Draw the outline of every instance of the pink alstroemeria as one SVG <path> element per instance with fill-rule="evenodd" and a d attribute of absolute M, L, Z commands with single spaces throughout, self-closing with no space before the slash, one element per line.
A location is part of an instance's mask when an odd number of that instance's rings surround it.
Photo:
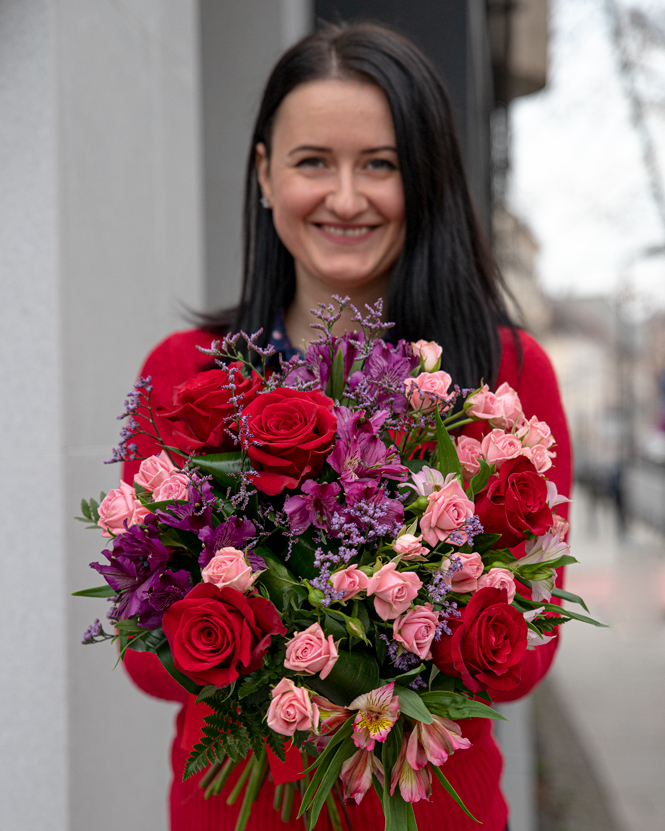
<path fill-rule="evenodd" d="M 412 473 L 411 477 L 413 484 L 404 483 L 398 486 L 412 488 L 419 496 L 427 496 L 431 493 L 442 488 L 444 484 L 444 478 L 440 471 L 425 465 L 420 472 Z"/>
<path fill-rule="evenodd" d="M 376 775 L 383 788 L 384 785 L 384 769 L 380 760 L 370 751 L 363 749 L 359 749 L 348 759 L 343 763 L 340 774 L 342 782 L 343 795 L 345 800 L 353 799 L 357 805 L 361 802 L 370 786 L 372 781 L 372 775 Z"/>
<path fill-rule="evenodd" d="M 319 753 L 323 751 L 329 742 L 333 735 L 347 720 L 352 715 L 352 711 L 345 707 L 334 704 L 319 694 L 312 694 L 311 699 L 313 704 L 318 707 L 320 719 L 320 723 L 319 728 L 320 732 L 315 741 L 316 748 Z"/>
<path fill-rule="evenodd" d="M 376 741 L 384 742 L 399 716 L 400 709 L 398 697 L 393 695 L 394 687 L 394 681 L 386 685 L 359 696 L 350 703 L 349 709 L 358 711 L 353 724 L 353 740 L 356 747 L 373 750 Z"/>
<path fill-rule="evenodd" d="M 430 725 L 420 722 L 415 722 L 415 727 L 409 739 L 406 754 L 407 761 L 414 770 L 420 770 L 429 762 L 438 767 L 444 763 L 453 752 L 460 749 L 467 749 L 471 747 L 471 741 L 462 736 L 459 725 L 448 719 L 433 714 L 433 721 Z"/>
<path fill-rule="evenodd" d="M 407 749 L 410 742 L 410 737 L 405 731 L 399 756 L 392 770 L 390 789 L 390 794 L 393 795 L 398 784 L 402 798 L 407 802 L 417 802 L 423 799 L 429 800 L 431 795 L 432 778 L 430 768 L 425 766 L 419 769 L 412 767 L 407 758 Z"/>

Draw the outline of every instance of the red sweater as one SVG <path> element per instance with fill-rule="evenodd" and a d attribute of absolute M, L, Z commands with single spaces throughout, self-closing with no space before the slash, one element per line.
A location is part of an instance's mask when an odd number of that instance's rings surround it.
<path fill-rule="evenodd" d="M 571 453 L 567 426 L 553 369 L 544 351 L 529 335 L 520 332 L 523 354 L 521 370 L 511 334 L 506 329 L 502 333 L 503 352 L 497 384 L 505 381 L 518 391 L 526 417 L 534 415 L 548 423 L 557 442 L 556 465 L 547 473 L 562 494 L 569 495 L 571 484 Z M 502 764 L 501 754 L 492 736 L 491 721 L 484 719 L 460 720 L 463 734 L 471 740 L 472 748 L 456 753 L 446 762 L 444 772 L 469 809 L 483 824 L 484 831 L 505 831 L 508 810 L 500 788 Z M 171 831 L 207 831 L 233 829 L 241 800 L 232 807 L 226 806 L 224 797 L 214 797 L 206 801 L 198 784 L 200 774 L 182 783 L 184 764 L 200 721 L 192 708 L 183 707 L 177 718 L 176 733 L 172 748 L 173 781 L 170 799 Z M 191 330 L 170 335 L 150 353 L 141 372 L 143 376 L 152 375 L 154 405 L 171 404 L 172 388 L 203 369 L 211 359 L 197 351 L 195 345 L 209 346 L 213 337 L 199 330 Z M 168 674 L 154 654 L 129 651 L 123 665 L 135 684 L 147 694 L 186 705 L 190 697 Z M 467 818 L 435 781 L 431 802 L 422 801 L 414 806 L 420 831 L 440 828 L 449 831 L 474 831 L 478 826 Z M 559 641 L 555 636 L 550 643 L 527 652 L 522 664 L 522 682 L 513 691 L 493 696 L 496 701 L 515 700 L 529 693 L 548 671 Z M 285 826 L 272 807 L 273 785 L 266 785 L 254 805 L 247 829 L 251 831 L 304 829 L 302 822 L 293 820 Z M 371 831 L 383 829 L 382 811 L 374 790 L 370 790 L 360 806 L 347 806 L 354 830 Z M 131 482 L 138 469 L 138 461 L 125 465 L 124 479 Z M 142 454 L 149 455 L 156 450 L 143 436 L 139 446 Z M 318 826 L 328 831 L 328 816 L 324 810 Z"/>

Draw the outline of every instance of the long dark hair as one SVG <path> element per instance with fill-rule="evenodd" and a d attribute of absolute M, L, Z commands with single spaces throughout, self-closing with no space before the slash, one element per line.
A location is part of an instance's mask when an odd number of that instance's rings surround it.
<path fill-rule="evenodd" d="M 404 247 L 392 270 L 387 317 L 397 325 L 389 331 L 389 339 L 434 340 L 443 346 L 443 366 L 462 387 L 475 387 L 483 377 L 488 382 L 495 381 L 501 353 L 498 326 L 512 325 L 502 294 L 503 282 L 474 210 L 464 170 L 449 98 L 432 65 L 412 43 L 392 31 L 369 24 L 341 27 L 329 25 L 297 42 L 277 63 L 266 85 L 251 142 L 247 168 L 244 213 L 244 280 L 240 305 L 236 310 L 203 317 L 208 329 L 241 328 L 252 333 L 262 327 L 266 342 L 277 315 L 288 308 L 295 294 L 295 262 L 275 231 L 271 212 L 259 206 L 260 193 L 255 164 L 255 147 L 262 141 L 270 157 L 273 122 L 282 100 L 296 87 L 309 81 L 334 77 L 360 79 L 376 84 L 385 94 L 392 114 L 405 198 L 406 230 Z"/>

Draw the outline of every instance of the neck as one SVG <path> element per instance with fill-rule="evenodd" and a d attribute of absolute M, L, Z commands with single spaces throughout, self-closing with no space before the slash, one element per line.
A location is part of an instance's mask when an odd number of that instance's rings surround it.
<path fill-rule="evenodd" d="M 304 277 L 296 266 L 296 290 L 294 298 L 285 313 L 285 326 L 287 335 L 292 345 L 299 348 L 305 347 L 318 336 L 319 330 L 311 329 L 311 324 L 316 321 L 310 310 L 318 308 L 319 303 L 331 304 L 333 294 L 350 297 L 350 303 L 343 311 L 341 316 L 332 329 L 333 336 L 339 336 L 358 329 L 358 325 L 352 321 L 354 313 L 350 307 L 352 303 L 363 315 L 366 311 L 365 304 L 373 305 L 381 298 L 384 302 L 384 321 L 386 311 L 390 278 L 389 274 L 376 278 L 366 285 L 338 290 L 326 284 L 317 282 L 308 276 Z"/>

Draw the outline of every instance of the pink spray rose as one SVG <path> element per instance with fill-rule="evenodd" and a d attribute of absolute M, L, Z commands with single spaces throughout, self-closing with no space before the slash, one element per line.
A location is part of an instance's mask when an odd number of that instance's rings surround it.
<path fill-rule="evenodd" d="M 479 588 L 479 580 L 483 571 L 483 564 L 480 555 L 474 552 L 473 553 L 457 552 L 454 556 L 456 561 L 461 565 L 461 569 L 453 573 L 449 578 L 444 576 L 444 581 L 448 583 L 453 591 L 461 593 L 474 592 Z M 449 569 L 451 563 L 450 559 L 446 559 L 442 564 L 442 571 Z"/>
<path fill-rule="evenodd" d="M 434 341 L 425 341 L 421 339 L 416 342 L 412 342 L 411 346 L 415 355 L 420 358 L 423 368 L 426 372 L 434 372 L 439 369 L 441 361 L 442 347 Z"/>
<path fill-rule="evenodd" d="M 293 736 L 296 731 L 317 730 L 319 719 L 318 706 L 311 701 L 309 693 L 305 688 L 296 686 L 292 679 L 282 678 L 272 691 L 272 701 L 268 710 L 267 721 L 268 726 L 280 735 L 287 736 Z"/>
<path fill-rule="evenodd" d="M 180 472 L 172 474 L 158 485 L 153 492 L 153 500 L 156 502 L 176 500 L 188 500 L 188 492 L 189 478 L 183 473 Z"/>
<path fill-rule="evenodd" d="M 503 412 L 501 416 L 492 419 L 493 426 L 499 427 L 509 431 L 517 421 L 523 417 L 522 406 L 517 392 L 505 382 L 499 386 L 495 392 L 495 396 L 501 405 Z"/>
<path fill-rule="evenodd" d="M 522 452 L 524 456 L 530 460 L 536 469 L 538 473 L 543 473 L 553 466 L 552 458 L 557 454 L 541 444 L 537 444 L 530 447 L 524 447 Z"/>
<path fill-rule="evenodd" d="M 319 674 L 321 679 L 325 679 L 330 673 L 338 658 L 338 652 L 332 635 L 326 637 L 319 623 L 314 623 L 304 631 L 296 633 L 287 645 L 284 663 L 285 668 L 308 675 Z"/>
<path fill-rule="evenodd" d="M 481 448 L 482 454 L 488 464 L 495 465 L 497 472 L 504 462 L 521 455 L 523 449 L 520 440 L 514 435 L 497 428 L 492 430 L 484 438 L 481 444 Z"/>
<path fill-rule="evenodd" d="M 491 420 L 503 417 L 503 407 L 501 402 L 494 393 L 489 390 L 489 386 L 486 383 L 481 389 L 467 397 L 464 405 L 464 409 L 467 414 L 476 418 L 486 420 Z"/>
<path fill-rule="evenodd" d="M 152 492 L 173 473 L 178 469 L 171 461 L 166 453 L 163 451 L 158 455 L 154 455 L 142 461 L 138 472 L 133 481 L 146 491 Z"/>
<path fill-rule="evenodd" d="M 509 570 L 501 568 L 491 568 L 488 573 L 481 576 L 478 582 L 478 588 L 490 587 L 500 589 L 506 589 L 507 593 L 507 602 L 511 603 L 515 596 L 516 588 L 513 575 Z"/>
<path fill-rule="evenodd" d="M 329 578 L 335 592 L 344 592 L 343 601 L 351 599 L 361 591 L 366 590 L 369 580 L 368 576 L 363 571 L 359 570 L 356 563 L 332 574 Z"/>
<path fill-rule="evenodd" d="M 99 518 L 97 525 L 102 528 L 102 536 L 108 538 L 124 532 L 124 523 L 126 519 L 128 526 L 139 523 L 149 511 L 138 502 L 134 487 L 122 481 L 118 488 L 110 491 L 99 505 Z"/>
<path fill-rule="evenodd" d="M 393 633 L 394 639 L 402 643 L 407 650 L 417 655 L 424 660 L 430 660 L 432 656 L 430 651 L 430 647 L 434 638 L 439 618 L 439 613 L 432 611 L 432 604 L 428 603 L 408 610 L 403 616 L 396 619 L 393 625 Z"/>
<path fill-rule="evenodd" d="M 408 561 L 429 553 L 428 549 L 421 544 L 422 534 L 417 536 L 406 533 L 400 535 L 393 544 L 393 548 L 397 554 L 402 554 L 402 561 Z"/>
<path fill-rule="evenodd" d="M 420 520 L 420 528 L 426 542 L 431 546 L 435 546 L 449 536 L 451 532 L 461 527 L 466 519 L 474 516 L 474 503 L 468 499 L 458 479 L 452 473 L 447 476 L 441 489 L 432 493 L 428 497 L 429 504 Z"/>
<path fill-rule="evenodd" d="M 459 436 L 456 441 L 456 448 L 458 457 L 462 468 L 464 479 L 468 481 L 479 472 L 480 468 L 479 459 L 482 454 L 480 441 L 474 438 L 466 436 Z"/>
<path fill-rule="evenodd" d="M 249 590 L 259 575 L 258 571 L 254 573 L 251 567 L 247 562 L 243 552 L 233 547 L 226 547 L 218 550 L 213 557 L 202 571 L 202 578 L 204 583 L 211 583 L 221 589 L 227 587 L 233 588 L 240 592 L 244 593 Z"/>
<path fill-rule="evenodd" d="M 412 572 L 396 572 L 396 563 L 392 562 L 385 565 L 368 580 L 367 595 L 375 595 L 374 604 L 377 614 L 384 620 L 394 619 L 404 612 L 409 606 L 423 584 L 416 574 Z"/>
<path fill-rule="evenodd" d="M 551 447 L 555 442 L 549 426 L 546 422 L 540 421 L 534 415 L 530 420 L 525 422 L 519 426 L 516 435 L 521 441 L 524 447 L 531 447 L 535 445 L 542 445 L 547 448 Z"/>
<path fill-rule="evenodd" d="M 409 378 L 405 380 L 406 390 L 412 409 L 426 411 L 432 410 L 436 407 L 446 406 L 449 395 L 448 391 L 452 380 L 450 374 L 440 370 L 435 372 L 423 372 L 415 378 Z"/>

